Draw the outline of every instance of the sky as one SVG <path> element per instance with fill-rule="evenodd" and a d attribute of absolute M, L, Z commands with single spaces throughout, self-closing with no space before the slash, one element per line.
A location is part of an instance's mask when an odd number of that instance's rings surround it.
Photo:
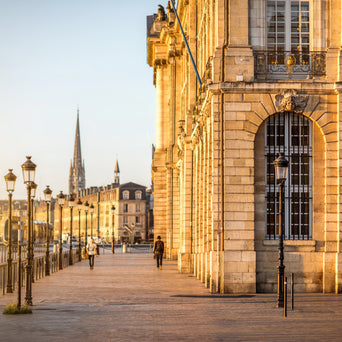
<path fill-rule="evenodd" d="M 37 198 L 43 198 L 43 191 L 49 184 L 55 197 L 61 190 L 67 194 L 70 164 L 73 156 L 77 111 L 79 107 L 82 157 L 85 163 L 86 187 L 106 185 L 113 182 L 115 161 L 119 161 L 121 183 L 132 181 L 149 187 L 151 183 L 152 144 L 155 136 L 155 89 L 153 85 L 153 70 L 146 63 L 146 16 L 157 12 L 160 1 L 148 0 L 0 0 L 0 199 L 7 199 L 4 177 L 11 167 L 17 178 L 13 199 L 26 199 L 26 193 L 21 166 L 30 155 L 36 167 Z"/>

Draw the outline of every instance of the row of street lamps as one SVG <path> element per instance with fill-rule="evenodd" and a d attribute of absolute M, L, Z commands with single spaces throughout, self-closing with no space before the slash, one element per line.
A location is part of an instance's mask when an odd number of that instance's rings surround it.
<path fill-rule="evenodd" d="M 33 200 L 36 195 L 37 185 L 34 181 L 36 165 L 31 161 L 31 157 L 27 155 L 25 163 L 22 164 L 22 168 L 24 183 L 27 187 L 27 223 L 28 227 L 27 248 L 27 259 L 25 277 L 26 292 L 25 293 L 25 303 L 28 305 L 32 305 L 32 293 L 33 271 L 33 258 L 34 254 L 33 235 L 33 217 L 32 212 L 33 204 Z M 12 267 L 12 196 L 15 189 L 15 184 L 17 177 L 12 173 L 13 169 L 9 169 L 9 173 L 5 175 L 6 188 L 9 198 L 8 232 L 8 254 L 7 265 L 8 263 L 7 272 L 7 292 L 12 294 L 13 290 Z M 47 215 L 47 230 L 46 273 L 49 273 L 49 228 L 48 230 L 49 219 Z M 51 200 L 51 191 L 48 186 L 44 191 L 45 198 L 48 207 Z M 19 234 L 18 239 L 18 250 L 19 264 L 21 259 L 20 241 L 21 237 Z M 21 265 L 18 266 L 18 279 L 21 279 Z M 18 305 L 20 308 L 21 296 L 20 291 L 18 290 Z"/>
<path fill-rule="evenodd" d="M 84 245 L 87 245 L 88 232 L 87 231 L 87 216 L 89 210 L 91 217 L 91 227 L 90 238 L 93 238 L 93 214 L 95 209 L 93 204 L 89 205 L 88 200 L 83 204 L 79 198 L 76 204 L 79 214 L 78 241 L 79 261 L 81 261 L 81 210 L 83 209 L 86 215 L 85 226 L 85 238 Z M 60 220 L 59 255 L 59 269 L 63 269 L 62 258 L 62 244 L 63 240 L 62 231 L 63 227 L 62 218 L 62 212 L 66 197 L 62 191 L 57 196 L 57 201 L 60 207 Z M 71 194 L 70 194 L 68 202 L 70 209 L 70 242 L 69 249 L 70 247 L 69 258 L 69 265 L 72 265 L 72 248 L 73 226 L 73 209 L 75 205 L 75 197 Z M 113 205 L 111 209 L 112 215 L 112 252 L 114 255 L 114 222 L 115 206 Z"/>
<path fill-rule="evenodd" d="M 31 215 L 32 208 L 37 186 L 34 182 L 36 165 L 32 161 L 29 155 L 22 167 L 24 182 L 27 186 L 27 199 L 28 235 L 27 252 L 26 275 L 25 281 L 26 283 L 26 292 L 25 301 L 27 305 L 32 305 L 32 282 L 33 276 L 32 271 L 34 250 L 33 245 L 32 233 L 33 229 L 33 215 Z M 284 250 L 283 242 L 284 236 L 284 207 L 283 202 L 284 194 L 284 184 L 287 178 L 288 166 L 289 163 L 280 152 L 278 157 L 274 162 L 276 179 L 279 186 L 279 225 L 280 229 L 279 238 L 278 290 L 278 307 L 284 306 Z M 7 191 L 9 195 L 8 241 L 8 272 L 7 293 L 13 293 L 12 278 L 12 197 L 15 187 L 16 177 L 10 168 L 8 173 L 5 177 Z M 47 206 L 47 211 L 46 238 L 47 242 L 46 251 L 46 267 L 45 274 L 50 275 L 49 254 L 49 241 L 50 237 L 49 230 L 49 206 L 52 196 L 52 191 L 48 186 L 44 191 L 44 195 Z M 62 262 L 62 211 L 65 200 L 65 196 L 61 190 L 57 198 L 60 209 L 60 234 L 59 257 L 59 269 L 63 269 Z M 72 265 L 72 247 L 73 225 L 73 208 L 75 205 L 75 199 L 72 193 L 69 197 L 70 217 L 70 238 L 69 265 Z M 85 237 L 85 247 L 87 243 L 87 214 L 89 209 L 91 216 L 91 239 L 93 236 L 93 222 L 94 204 L 89 205 L 87 200 L 83 206 L 86 214 Z M 77 207 L 79 212 L 79 237 L 78 241 L 79 261 L 81 261 L 81 236 L 80 215 L 82 208 L 82 203 L 80 198 L 77 203 Z M 115 208 L 113 205 L 111 209 L 112 215 L 112 253 L 114 253 L 114 218 Z"/>
<path fill-rule="evenodd" d="M 32 305 L 32 283 L 34 278 L 33 273 L 34 248 L 33 235 L 33 217 L 32 212 L 33 204 L 33 200 L 36 195 L 37 185 L 34 181 L 35 177 L 36 164 L 31 161 L 31 156 L 27 156 L 26 162 L 22 164 L 22 168 L 24 183 L 27 187 L 27 259 L 25 277 L 25 305 Z M 9 169 L 9 172 L 5 175 L 6 189 L 8 193 L 9 202 L 8 223 L 8 231 L 7 284 L 7 293 L 13 293 L 12 262 L 12 196 L 15 189 L 15 184 L 17 177 L 12 173 L 13 169 Z M 45 276 L 50 275 L 50 223 L 49 215 L 50 205 L 52 198 L 52 191 L 48 185 L 43 192 L 45 201 L 47 205 L 46 238 L 46 257 Z M 89 210 L 91 217 L 91 239 L 93 236 L 93 222 L 94 204 L 89 205 L 88 200 L 83 204 L 80 199 L 76 202 L 79 213 L 79 231 L 78 242 L 79 262 L 82 259 L 81 254 L 81 211 L 83 208 L 86 214 L 85 235 L 85 247 L 87 244 L 87 215 Z M 57 197 L 57 201 L 60 207 L 60 230 L 59 253 L 59 269 L 63 268 L 62 247 L 62 211 L 66 196 L 61 192 Z M 71 194 L 68 199 L 70 210 L 70 236 L 69 265 L 73 265 L 72 258 L 73 217 L 73 208 L 75 205 L 75 197 Z M 112 227 L 112 253 L 114 253 L 114 219 L 115 207 L 111 206 L 113 218 Z M 19 263 L 21 258 L 20 240 L 22 236 L 18 235 L 18 251 Z M 18 289 L 18 307 L 20 307 L 21 299 L 21 294 Z M 20 266 L 19 264 L 18 271 L 18 279 L 21 279 Z"/>

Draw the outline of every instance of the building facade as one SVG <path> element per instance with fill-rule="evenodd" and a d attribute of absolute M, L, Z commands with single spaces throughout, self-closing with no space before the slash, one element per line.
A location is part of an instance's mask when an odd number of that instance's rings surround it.
<path fill-rule="evenodd" d="M 153 69 L 153 79 L 156 89 L 156 143 L 152 168 L 154 192 L 154 236 L 161 235 L 166 244 L 168 258 L 177 259 L 180 271 L 192 273 L 214 292 L 277 292 L 279 197 L 273 162 L 281 151 L 289 161 L 289 173 L 285 185 L 285 273 L 295 273 L 296 291 L 336 293 L 342 291 L 342 259 L 341 255 L 342 213 L 341 177 L 342 155 L 341 83 L 342 79 L 342 0 L 265 0 L 179 0 L 177 4 L 177 11 L 202 82 L 201 87 L 195 73 L 171 3 L 165 9 L 160 5 L 158 13 L 147 18 L 147 62 Z"/>
<path fill-rule="evenodd" d="M 139 242 L 146 239 L 148 235 L 146 197 L 146 187 L 132 182 L 121 184 L 113 183 L 103 187 L 92 187 L 79 191 L 73 207 L 69 206 L 68 195 L 62 208 L 57 204 L 55 205 L 54 222 L 54 237 L 57 241 L 62 231 L 62 235 L 64 240 L 70 235 L 71 220 L 73 227 L 73 236 L 78 238 L 80 229 L 82 241 L 85 236 L 99 238 L 111 243 L 113 234 L 116 242 L 121 243 L 125 242 L 130 243 Z M 93 205 L 94 209 L 93 213 L 84 210 L 84 203 L 89 202 L 89 206 Z M 79 199 L 83 204 L 80 209 L 76 206 Z M 113 205 L 115 208 L 114 215 L 112 212 Z"/>

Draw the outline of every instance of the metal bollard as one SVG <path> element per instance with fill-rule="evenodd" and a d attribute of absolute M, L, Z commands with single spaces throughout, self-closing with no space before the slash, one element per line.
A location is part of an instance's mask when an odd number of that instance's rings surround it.
<path fill-rule="evenodd" d="M 294 273 L 291 273 L 291 310 L 294 310 Z"/>
<path fill-rule="evenodd" d="M 285 277 L 284 286 L 284 317 L 287 317 L 287 277 Z"/>

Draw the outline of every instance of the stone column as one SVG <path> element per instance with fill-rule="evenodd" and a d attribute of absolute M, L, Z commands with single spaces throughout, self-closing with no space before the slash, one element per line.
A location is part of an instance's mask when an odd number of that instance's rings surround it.
<path fill-rule="evenodd" d="M 181 192 L 182 196 L 181 200 L 182 204 L 182 210 L 181 214 L 182 218 L 181 233 L 182 237 L 179 255 L 178 256 L 178 267 L 180 272 L 186 273 L 190 273 L 192 270 L 191 255 L 193 252 L 193 225 L 192 218 L 193 220 L 192 205 L 192 171 L 192 154 L 193 152 L 189 143 L 187 140 L 184 151 L 184 158 L 183 162 L 184 164 L 182 170 L 183 171 L 182 190 Z"/>
<path fill-rule="evenodd" d="M 167 128 L 166 130 L 168 109 L 167 99 L 168 75 L 166 65 L 166 59 L 155 59 L 156 84 L 156 150 L 162 150 L 166 148 L 167 134 Z"/>

